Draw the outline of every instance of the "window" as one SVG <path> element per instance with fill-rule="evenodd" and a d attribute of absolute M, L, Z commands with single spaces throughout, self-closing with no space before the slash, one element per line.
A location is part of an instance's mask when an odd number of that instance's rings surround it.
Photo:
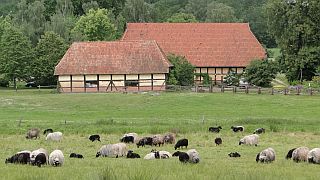
<path fill-rule="evenodd" d="M 138 80 L 129 80 L 125 81 L 125 86 L 137 87 L 139 83 Z"/>
<path fill-rule="evenodd" d="M 85 86 L 88 88 L 93 87 L 97 87 L 98 85 L 98 81 L 86 81 Z"/>

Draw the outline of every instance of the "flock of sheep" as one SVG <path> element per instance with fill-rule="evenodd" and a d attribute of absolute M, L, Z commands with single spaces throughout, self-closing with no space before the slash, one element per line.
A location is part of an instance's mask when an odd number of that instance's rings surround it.
<path fill-rule="evenodd" d="M 159 134 L 141 138 L 135 133 L 127 133 L 122 136 L 119 143 L 103 145 L 96 153 L 96 157 L 115 157 L 140 158 L 140 155 L 128 149 L 127 143 L 136 143 L 137 148 L 147 146 L 145 145 L 154 146 L 160 146 L 164 144 L 174 144 L 174 150 L 185 147 L 187 149 L 189 143 L 189 139 L 181 139 L 176 142 L 176 134 L 172 133 L 168 133 L 163 135 Z M 16 153 L 11 157 L 6 159 L 5 163 L 10 163 L 31 164 L 40 167 L 43 165 L 48 164 L 54 166 L 61 166 L 64 162 L 64 155 L 62 151 L 57 149 L 49 154 L 47 150 L 40 148 L 33 151 L 24 150 Z M 185 163 L 200 163 L 200 158 L 199 154 L 195 149 L 191 149 L 185 152 L 177 151 L 172 154 L 167 151 L 158 151 L 152 148 L 151 152 L 145 155 L 144 159 L 148 160 L 157 159 L 167 159 L 175 156 L 179 157 L 179 161 Z M 292 159 L 296 162 L 305 161 L 312 163 L 320 164 L 320 148 L 315 148 L 310 150 L 306 147 L 300 147 L 289 150 L 287 154 L 286 159 Z M 242 145 L 257 146 L 259 142 L 259 134 L 265 133 L 265 128 L 257 128 L 253 134 L 245 136 L 239 140 L 239 145 Z M 256 162 L 267 163 L 274 161 L 276 157 L 275 149 L 269 147 L 256 155 Z M 61 141 L 63 136 L 61 132 L 55 132 L 51 129 L 46 129 L 44 132 L 47 141 Z M 40 131 L 37 127 L 32 129 L 28 130 L 26 137 L 28 139 L 39 138 Z M 244 131 L 244 126 L 232 126 L 231 129 L 235 132 L 240 132 Z M 210 127 L 209 132 L 219 133 L 222 128 L 223 127 L 220 126 L 216 127 Z M 96 134 L 90 136 L 88 140 L 95 141 L 100 141 L 100 136 Z M 75 153 L 71 153 L 69 157 L 72 158 L 84 158 L 83 155 Z M 240 153 L 236 152 L 232 152 L 228 154 L 231 157 L 241 157 Z M 216 138 L 215 141 L 216 145 L 222 144 L 222 138 Z"/>

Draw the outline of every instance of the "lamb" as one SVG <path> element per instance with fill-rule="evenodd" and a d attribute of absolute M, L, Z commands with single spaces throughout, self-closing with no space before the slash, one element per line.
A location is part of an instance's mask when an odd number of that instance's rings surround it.
<path fill-rule="evenodd" d="M 307 147 L 298 147 L 300 148 L 296 148 L 292 153 L 292 157 L 293 161 L 298 162 L 303 161 L 307 161 L 308 159 L 309 148 Z"/>
<path fill-rule="evenodd" d="M 222 128 L 223 127 L 220 126 L 216 127 L 209 127 L 209 132 L 219 133 Z"/>
<path fill-rule="evenodd" d="M 236 152 L 232 152 L 228 154 L 230 158 L 231 157 L 241 157 L 240 153 Z"/>
<path fill-rule="evenodd" d="M 53 133 L 53 129 L 49 128 L 51 129 L 48 129 L 44 130 L 43 134 L 45 135 L 45 134 L 49 133 Z"/>
<path fill-rule="evenodd" d="M 18 153 L 9 158 L 8 157 L 5 161 L 6 165 L 8 163 L 13 163 L 26 164 L 30 163 L 30 153 L 24 152 L 22 153 Z"/>
<path fill-rule="evenodd" d="M 47 163 L 47 155 L 43 153 L 39 153 L 35 158 L 35 159 L 32 163 L 32 165 L 38 165 L 36 166 L 41 167 L 41 165 L 43 165 Z"/>
<path fill-rule="evenodd" d="M 215 144 L 218 145 L 222 144 L 222 139 L 220 138 L 215 138 Z"/>
<path fill-rule="evenodd" d="M 102 142 L 100 140 L 100 136 L 96 134 L 95 135 L 91 135 L 89 138 L 89 141 L 90 139 L 93 143 L 95 140 L 99 140 L 97 141 Z"/>
<path fill-rule="evenodd" d="M 308 152 L 307 158 L 308 156 L 308 161 L 309 163 L 320 164 L 320 148 L 315 148 L 311 150 Z"/>
<path fill-rule="evenodd" d="M 64 156 L 61 150 L 54 150 L 54 151 L 50 153 L 49 158 L 49 164 L 53 166 L 62 166 L 64 162 Z"/>
<path fill-rule="evenodd" d="M 154 135 L 152 138 L 152 145 L 157 146 L 158 144 L 160 148 L 160 145 L 163 145 L 164 143 L 164 137 L 162 135 L 158 134 L 159 135 Z"/>
<path fill-rule="evenodd" d="M 233 132 L 235 132 L 242 131 L 240 132 L 244 131 L 244 127 L 242 126 L 231 126 L 231 130 L 232 128 Z"/>
<path fill-rule="evenodd" d="M 289 150 L 286 156 L 286 159 L 291 159 L 292 157 L 292 155 L 293 151 L 297 148 L 292 148 L 294 149 Z"/>
<path fill-rule="evenodd" d="M 72 158 L 78 158 L 83 159 L 84 158 L 83 155 L 75 153 L 71 153 L 69 157 Z"/>
<path fill-rule="evenodd" d="M 271 162 L 275 160 L 275 152 L 273 148 L 268 148 L 264 150 L 257 154 L 256 158 L 256 162 L 267 163 Z"/>
<path fill-rule="evenodd" d="M 29 129 L 26 136 L 26 139 L 33 139 L 35 136 L 35 139 L 40 138 L 40 134 L 39 136 L 40 130 L 37 128 L 31 128 L 33 129 Z"/>
<path fill-rule="evenodd" d="M 43 153 L 46 157 L 46 162 L 48 162 L 48 153 L 46 149 L 40 148 L 36 150 L 35 150 L 30 153 L 30 160 L 32 164 L 34 164 L 36 160 L 35 160 L 38 154 Z"/>
<path fill-rule="evenodd" d="M 259 128 L 257 129 L 252 133 L 255 134 L 260 134 L 265 133 L 265 129 L 263 128 Z"/>
<path fill-rule="evenodd" d="M 163 138 L 164 142 L 164 143 L 171 144 L 175 143 L 176 135 L 172 133 L 168 133 L 166 134 L 165 134 Z"/>
<path fill-rule="evenodd" d="M 188 143 L 188 139 L 181 139 L 175 144 L 174 149 L 175 147 L 175 151 L 176 149 L 181 147 L 181 149 L 184 145 L 187 149 Z"/>
<path fill-rule="evenodd" d="M 136 153 L 132 153 L 134 152 L 131 150 L 129 150 L 127 154 L 127 158 L 140 158 L 140 155 Z"/>
<path fill-rule="evenodd" d="M 138 143 L 136 144 L 139 149 L 140 146 L 145 147 L 143 146 L 148 145 L 152 146 L 152 142 L 153 138 L 149 137 L 145 137 L 141 139 L 140 139 Z"/>
<path fill-rule="evenodd" d="M 194 149 L 191 149 L 186 152 L 188 154 L 189 158 L 189 162 L 192 163 L 199 163 L 200 161 L 200 157 L 198 152 Z"/>
<path fill-rule="evenodd" d="M 102 156 L 103 157 L 111 157 L 115 156 L 117 159 L 120 156 L 125 156 L 127 151 L 127 149 L 126 144 L 122 143 L 118 143 L 116 144 L 110 144 L 102 146 L 99 150 L 96 155 L 96 157 Z"/>
<path fill-rule="evenodd" d="M 61 141 L 62 139 L 62 133 L 60 132 L 52 132 L 54 133 L 50 133 L 46 136 L 46 140 L 57 141 Z"/>
<path fill-rule="evenodd" d="M 257 146 L 258 145 L 259 137 L 258 135 L 254 134 L 246 136 L 244 138 L 240 139 L 239 144 L 239 145 L 243 144 L 248 145 L 253 145 Z"/>

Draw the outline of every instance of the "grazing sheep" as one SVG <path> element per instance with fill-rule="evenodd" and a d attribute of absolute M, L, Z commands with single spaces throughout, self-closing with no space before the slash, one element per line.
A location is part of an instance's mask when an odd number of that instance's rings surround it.
<path fill-rule="evenodd" d="M 153 139 L 154 138 L 149 137 L 145 137 L 141 139 L 140 139 L 138 143 L 136 144 L 139 149 L 140 146 L 145 147 L 143 146 L 148 145 L 152 146 L 153 142 L 152 143 Z"/>
<path fill-rule="evenodd" d="M 298 162 L 303 161 L 307 161 L 308 159 L 309 148 L 307 147 L 298 147 L 300 148 L 296 148 L 292 153 L 292 157 L 293 161 Z"/>
<path fill-rule="evenodd" d="M 69 157 L 72 158 L 80 158 L 80 159 L 84 158 L 83 155 L 75 153 L 71 153 Z"/>
<path fill-rule="evenodd" d="M 292 157 L 292 155 L 293 151 L 297 148 L 292 148 L 294 149 L 289 150 L 286 156 L 286 159 L 291 159 Z"/>
<path fill-rule="evenodd" d="M 16 154 L 11 157 L 6 159 L 5 161 L 6 165 L 8 163 L 13 163 L 26 164 L 30 163 L 30 153 L 24 152 L 25 153 L 20 153 Z"/>
<path fill-rule="evenodd" d="M 138 134 L 136 133 L 126 133 L 128 134 L 124 134 L 122 138 L 126 137 L 127 136 L 132 136 L 133 138 L 133 143 L 136 143 L 138 140 Z"/>
<path fill-rule="evenodd" d="M 233 132 L 235 132 L 242 131 L 240 132 L 244 131 L 244 127 L 242 126 L 231 126 L 231 130 L 232 128 Z"/>
<path fill-rule="evenodd" d="M 176 151 L 177 148 L 181 148 L 179 147 L 183 148 L 184 145 L 187 149 L 188 143 L 188 139 L 182 139 L 178 140 L 178 141 L 175 145 L 174 147 Z"/>
<path fill-rule="evenodd" d="M 245 136 L 244 138 L 240 139 L 239 144 L 239 145 L 243 144 L 248 145 L 253 145 L 257 146 L 259 141 L 259 136 L 255 134 L 253 134 L 251 135 Z"/>
<path fill-rule="evenodd" d="M 218 145 L 222 144 L 222 139 L 220 138 L 215 138 L 215 144 Z"/>
<path fill-rule="evenodd" d="M 37 128 L 31 128 L 33 129 L 29 129 L 26 136 L 26 139 L 33 139 L 35 136 L 35 139 L 40 138 L 40 134 L 39 136 L 40 130 Z"/>
<path fill-rule="evenodd" d="M 265 133 L 265 129 L 263 128 L 259 128 L 257 129 L 252 133 L 255 134 L 260 134 Z"/>
<path fill-rule="evenodd" d="M 241 157 L 240 153 L 236 152 L 231 152 L 227 155 L 229 155 L 229 157 Z"/>
<path fill-rule="evenodd" d="M 53 133 L 53 129 L 49 128 L 51 129 L 48 129 L 44 130 L 43 134 L 45 135 L 45 134 L 49 133 Z"/>
<path fill-rule="evenodd" d="M 184 152 L 180 152 L 179 155 L 179 161 L 185 163 L 189 162 L 190 158 L 188 154 Z"/>
<path fill-rule="evenodd" d="M 62 166 L 64 162 L 64 156 L 61 150 L 54 150 L 54 151 L 50 153 L 49 158 L 49 164 L 53 166 Z"/>
<path fill-rule="evenodd" d="M 38 165 L 36 166 L 41 167 L 41 165 L 45 165 L 47 162 L 47 156 L 43 153 L 39 153 L 35 158 L 35 159 L 32 163 L 32 165 Z"/>
<path fill-rule="evenodd" d="M 310 150 L 307 156 L 308 157 L 308 161 L 309 163 L 320 164 L 320 148 L 315 148 L 311 150 Z"/>
<path fill-rule="evenodd" d="M 100 142 L 102 142 L 100 140 L 100 136 L 96 134 L 95 135 L 91 135 L 89 138 L 89 140 L 91 140 L 93 142 L 96 140 Z"/>
<path fill-rule="evenodd" d="M 136 153 L 132 153 L 134 152 L 131 150 L 129 150 L 127 154 L 127 158 L 140 158 L 140 155 Z"/>
<path fill-rule="evenodd" d="M 48 151 L 46 149 L 40 148 L 36 150 L 35 150 L 30 153 L 30 159 L 31 163 L 35 163 L 36 156 L 41 153 L 45 154 L 46 158 L 46 162 L 48 162 Z"/>
<path fill-rule="evenodd" d="M 219 133 L 222 128 L 223 127 L 220 126 L 216 127 L 209 127 L 209 132 Z"/>
<path fill-rule="evenodd" d="M 62 139 L 62 133 L 60 132 L 52 132 L 54 133 L 50 133 L 46 136 L 46 140 L 53 141 L 61 141 Z"/>
<path fill-rule="evenodd" d="M 102 156 L 103 157 L 114 157 L 114 155 L 117 159 L 120 156 L 125 156 L 127 151 L 127 149 L 126 144 L 122 143 L 118 143 L 116 144 L 110 144 L 102 146 L 99 150 L 96 155 L 96 157 Z"/>
<path fill-rule="evenodd" d="M 164 144 L 164 137 L 161 135 L 160 134 L 152 136 L 152 145 L 157 146 L 158 144 L 159 147 L 161 147 L 159 146 Z"/>
<path fill-rule="evenodd" d="M 134 137 L 132 136 L 127 136 L 123 137 L 120 141 L 126 143 L 134 143 Z"/>
<path fill-rule="evenodd" d="M 163 138 L 164 142 L 164 143 L 171 144 L 175 143 L 176 135 L 173 133 L 168 133 L 166 134 L 165 134 Z"/>
<path fill-rule="evenodd" d="M 192 163 L 199 163 L 200 161 L 199 153 L 194 149 L 191 149 L 186 152 L 189 156 L 189 162 Z"/>
<path fill-rule="evenodd" d="M 273 148 L 268 148 L 264 150 L 257 154 L 256 158 L 256 162 L 267 163 L 271 162 L 275 160 L 275 152 Z"/>

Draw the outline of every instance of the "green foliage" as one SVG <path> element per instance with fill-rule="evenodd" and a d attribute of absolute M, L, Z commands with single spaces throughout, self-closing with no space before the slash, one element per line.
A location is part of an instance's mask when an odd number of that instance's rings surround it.
<path fill-rule="evenodd" d="M 152 22 L 156 17 L 156 13 L 154 9 L 154 7 L 147 3 L 142 0 L 127 0 L 123 11 L 123 16 L 126 18 L 127 22 Z"/>
<path fill-rule="evenodd" d="M 236 72 L 231 70 L 227 75 L 227 76 L 224 77 L 224 83 L 228 85 L 229 86 L 239 86 L 239 85 L 241 74 L 237 74 Z"/>
<path fill-rule="evenodd" d="M 235 18 L 235 13 L 232 7 L 226 5 L 222 3 L 220 3 L 213 1 L 212 3 L 208 4 L 206 14 L 206 22 L 215 22 L 219 23 L 236 22 L 237 20 L 236 16 Z"/>
<path fill-rule="evenodd" d="M 209 73 L 194 73 L 194 76 L 197 77 L 202 77 L 203 83 L 203 85 L 208 85 L 212 84 L 212 78 L 207 74 Z"/>
<path fill-rule="evenodd" d="M 257 86 L 265 87 L 269 87 L 271 85 L 271 81 L 275 78 L 278 71 L 278 69 L 276 63 L 272 61 L 266 60 L 254 60 L 246 67 L 245 72 L 245 77 L 248 82 Z"/>
<path fill-rule="evenodd" d="M 185 57 L 173 55 L 174 54 L 170 54 L 169 56 L 168 54 L 168 60 L 172 63 L 173 67 L 170 71 L 169 76 L 169 85 L 171 81 L 172 82 L 175 83 L 175 81 L 177 81 L 176 85 L 188 86 L 193 85 L 194 81 L 194 73 L 195 67 L 190 64 Z"/>
<path fill-rule="evenodd" d="M 116 37 L 116 30 L 115 26 L 111 22 L 110 18 L 109 17 L 109 11 L 105 9 L 101 9 L 95 10 L 91 9 L 86 15 L 80 17 L 80 18 L 71 32 L 76 35 L 81 35 L 82 40 L 93 41 L 114 40 Z"/>
<path fill-rule="evenodd" d="M 190 14 L 182 13 L 177 13 L 173 15 L 168 19 L 167 18 L 167 22 L 174 23 L 186 23 L 197 22 L 197 21 L 194 15 Z"/>
<path fill-rule="evenodd" d="M 56 84 L 56 77 L 53 75 L 55 66 L 56 66 L 65 53 L 68 47 L 64 40 L 58 35 L 53 32 L 46 32 L 41 38 L 35 49 L 35 54 L 36 58 L 32 65 L 32 75 L 37 83 L 41 85 L 52 85 Z"/>
<path fill-rule="evenodd" d="M 6 76 L 5 78 L 5 75 L 1 75 L 0 73 L 0 87 L 9 87 L 9 80 Z"/>

